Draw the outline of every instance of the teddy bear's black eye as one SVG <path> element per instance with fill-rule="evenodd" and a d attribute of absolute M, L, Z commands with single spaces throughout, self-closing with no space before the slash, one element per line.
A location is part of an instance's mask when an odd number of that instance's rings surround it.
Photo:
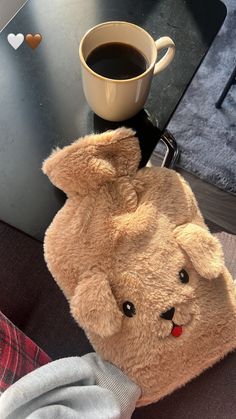
<path fill-rule="evenodd" d="M 124 314 L 128 317 L 133 317 L 136 313 L 135 307 L 133 303 L 128 301 L 125 301 L 123 304 L 123 308 Z"/>
<path fill-rule="evenodd" d="M 189 276 L 187 272 L 183 269 L 179 272 L 179 277 L 181 281 L 181 282 L 185 284 L 189 282 Z"/>

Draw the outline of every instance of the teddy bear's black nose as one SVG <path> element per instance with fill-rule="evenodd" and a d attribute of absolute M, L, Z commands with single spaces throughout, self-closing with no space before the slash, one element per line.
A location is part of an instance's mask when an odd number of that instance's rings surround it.
<path fill-rule="evenodd" d="M 173 307 L 165 312 L 161 313 L 160 317 L 161 317 L 167 320 L 172 320 L 173 317 L 175 312 L 175 308 Z"/>

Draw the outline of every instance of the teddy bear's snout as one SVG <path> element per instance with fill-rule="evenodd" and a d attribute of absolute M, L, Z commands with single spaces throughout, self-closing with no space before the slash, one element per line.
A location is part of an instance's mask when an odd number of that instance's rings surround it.
<path fill-rule="evenodd" d="M 172 308 L 162 313 L 161 313 L 160 317 L 167 320 L 172 320 L 173 317 L 175 312 L 175 308 L 173 306 Z"/>

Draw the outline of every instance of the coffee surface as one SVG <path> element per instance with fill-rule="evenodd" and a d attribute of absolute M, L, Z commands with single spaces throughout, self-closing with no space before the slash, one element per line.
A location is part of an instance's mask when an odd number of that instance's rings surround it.
<path fill-rule="evenodd" d="M 134 47 L 130 45 L 122 43 L 115 42 L 104 44 L 94 49 L 89 55 L 86 61 L 87 65 L 96 73 L 110 79 L 122 80 L 136 77 L 142 74 L 147 68 L 147 62 L 145 57 Z"/>

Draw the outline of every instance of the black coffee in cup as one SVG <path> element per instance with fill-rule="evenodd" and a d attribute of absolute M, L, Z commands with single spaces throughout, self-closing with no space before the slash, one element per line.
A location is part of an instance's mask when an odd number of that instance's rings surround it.
<path fill-rule="evenodd" d="M 123 43 L 115 42 L 103 44 L 94 49 L 88 56 L 86 62 L 89 67 L 95 72 L 100 75 L 110 79 L 123 80 L 133 78 L 138 76 L 145 72 L 148 67 L 147 61 L 143 54 L 134 47 L 130 45 Z"/>

